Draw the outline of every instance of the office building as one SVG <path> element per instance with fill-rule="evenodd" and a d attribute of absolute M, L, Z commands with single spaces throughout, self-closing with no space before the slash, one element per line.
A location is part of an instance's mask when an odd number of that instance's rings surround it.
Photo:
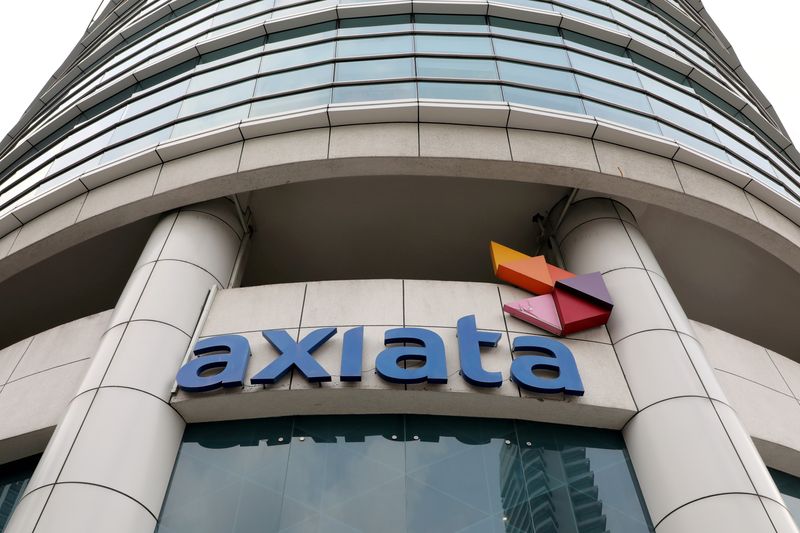
<path fill-rule="evenodd" d="M 273 532 L 796 533 L 800 514 L 800 312 L 800 155 L 775 113 L 699 0 L 106 0 L 71 53 L 0 145 L 0 526 L 8 533 Z M 585 281 L 598 271 L 614 305 L 606 325 L 568 328 L 561 292 L 571 281 L 564 269 Z M 510 257 L 540 264 L 548 289 L 527 291 L 495 277 L 489 242 L 511 247 Z M 542 329 L 513 316 L 503 308 L 552 290 L 554 324 Z M 611 304 L 590 296 L 586 309 Z"/>

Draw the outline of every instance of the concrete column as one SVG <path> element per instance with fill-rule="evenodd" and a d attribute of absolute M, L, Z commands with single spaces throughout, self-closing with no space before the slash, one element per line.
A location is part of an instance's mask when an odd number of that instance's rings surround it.
<path fill-rule="evenodd" d="M 7 533 L 53 533 L 57 532 L 106 533 L 141 533 L 154 530 L 186 423 L 169 404 L 174 377 L 188 348 L 208 292 L 214 284 L 227 288 L 244 235 L 232 201 L 220 199 L 192 206 L 165 215 L 154 230 L 114 310 L 110 322 L 84 380 L 48 446 L 9 525 Z"/>
<path fill-rule="evenodd" d="M 616 305 L 607 327 L 638 412 L 626 425 L 623 432 L 633 465 L 657 533 L 710 533 L 797 532 L 783 501 L 754 445 L 722 391 L 686 316 L 650 249 L 639 231 L 633 214 L 620 203 L 604 198 L 591 198 L 572 205 L 556 236 L 567 268 L 577 274 L 601 271 Z"/>

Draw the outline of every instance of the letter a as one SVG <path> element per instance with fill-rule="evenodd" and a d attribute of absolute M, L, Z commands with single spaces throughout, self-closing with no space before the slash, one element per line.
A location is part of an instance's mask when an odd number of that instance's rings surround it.
<path fill-rule="evenodd" d="M 176 378 L 179 388 L 188 392 L 202 392 L 214 390 L 218 388 L 242 386 L 250 353 L 249 341 L 244 337 L 237 335 L 226 335 L 201 340 L 196 343 L 193 353 L 198 357 L 190 361 L 179 370 Z M 213 369 L 223 369 L 219 372 L 208 376 L 202 375 Z M 218 355 L 205 355 L 214 353 Z"/>
<path fill-rule="evenodd" d="M 389 330 L 385 333 L 385 345 L 397 343 L 411 343 L 417 346 L 404 346 L 390 347 L 380 353 L 376 359 L 376 371 L 385 380 L 394 383 L 410 384 L 426 382 L 433 383 L 447 383 L 447 372 L 444 345 L 442 339 L 435 333 L 426 329 L 414 328 L 397 328 Z M 406 361 L 420 361 L 422 365 L 409 368 L 401 366 Z"/>
<path fill-rule="evenodd" d="M 531 336 L 514 338 L 512 352 L 530 351 L 542 354 L 516 357 L 511 366 L 512 379 L 522 388 L 541 393 L 557 393 L 562 392 L 567 395 L 583 396 L 584 392 L 583 385 L 572 353 L 564 344 L 548 338 Z M 539 377 L 535 373 L 536 369 L 557 372 L 558 376 L 554 378 Z"/>

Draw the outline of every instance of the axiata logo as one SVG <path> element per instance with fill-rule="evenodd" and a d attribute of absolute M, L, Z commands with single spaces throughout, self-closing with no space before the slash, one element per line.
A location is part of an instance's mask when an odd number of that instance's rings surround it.
<path fill-rule="evenodd" d="M 492 241 L 490 247 L 495 275 L 502 280 L 540 296 L 525 299 L 504 305 L 504 310 L 515 317 L 556 335 L 563 336 L 606 324 L 613 308 L 613 302 L 600 273 L 596 272 L 583 275 L 577 275 L 547 263 L 544 256 L 532 257 Z"/>
<path fill-rule="evenodd" d="M 385 331 L 384 342 L 386 349 L 376 355 L 375 366 L 378 375 L 388 382 L 405 384 L 422 383 L 448 383 L 448 372 L 443 338 L 431 330 L 420 328 L 396 328 Z M 515 355 L 510 367 L 511 379 L 522 388 L 540 393 L 561 393 L 580 396 L 584 394 L 584 388 L 572 353 L 563 343 L 551 338 L 535 336 L 521 336 L 513 340 L 512 351 Z M 196 358 L 185 364 L 177 373 L 177 385 L 186 392 L 203 392 L 225 387 L 239 387 L 243 385 L 250 354 L 249 340 L 239 335 L 223 335 L 198 341 L 194 348 Z M 264 330 L 261 335 L 281 355 L 249 379 L 251 384 L 275 384 L 293 368 L 310 383 L 332 381 L 332 376 L 310 355 L 338 332 L 335 327 L 316 329 L 297 342 L 284 330 Z M 461 374 L 467 382 L 479 387 L 500 387 L 503 382 L 502 373 L 486 371 L 481 364 L 481 347 L 496 347 L 501 338 L 501 332 L 478 331 L 474 314 L 458 319 L 457 330 Z M 341 356 L 340 381 L 359 382 L 362 376 L 364 326 L 350 329 L 344 333 Z M 417 363 L 408 366 L 407 361 Z"/>

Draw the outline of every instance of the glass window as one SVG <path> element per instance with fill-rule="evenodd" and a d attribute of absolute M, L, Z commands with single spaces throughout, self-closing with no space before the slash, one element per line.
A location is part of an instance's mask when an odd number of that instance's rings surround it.
<path fill-rule="evenodd" d="M 242 533 L 261 530 L 285 533 L 329 531 L 405 533 L 409 532 L 552 533 L 581 532 L 648 533 L 652 531 L 622 439 L 616 432 L 505 420 L 403 415 L 366 415 L 358 416 L 312 416 L 189 425 L 186 431 L 156 531 L 174 533 Z"/>
<path fill-rule="evenodd" d="M 344 19 L 340 19 L 339 36 L 347 36 L 386 32 L 408 32 L 412 30 L 411 15 L 387 15 L 389 16 L 368 17 Z"/>
<path fill-rule="evenodd" d="M 650 71 L 661 75 L 677 83 L 688 86 L 688 84 L 686 76 L 657 62 L 650 59 L 640 54 L 631 51 L 630 54 L 634 63 Z"/>
<path fill-rule="evenodd" d="M 526 43 L 504 39 L 494 38 L 493 41 L 495 52 L 498 57 L 505 57 L 524 60 L 524 61 L 569 67 L 570 65 L 566 50 L 559 48 L 530 43 Z"/>
<path fill-rule="evenodd" d="M 657 121 L 634 112 L 624 110 L 616 107 L 595 102 L 587 99 L 584 102 L 587 114 L 595 116 L 612 122 L 616 122 L 630 127 L 661 135 L 661 130 Z"/>
<path fill-rule="evenodd" d="M 660 118 L 671 122 L 687 129 L 698 135 L 714 141 L 718 140 L 715 130 L 710 123 L 676 107 L 666 103 L 657 98 L 649 97 L 654 114 Z"/>
<path fill-rule="evenodd" d="M 48 176 L 54 174 L 79 161 L 84 158 L 92 155 L 100 151 L 107 145 L 114 131 L 108 131 L 66 153 L 55 159 L 48 172 Z"/>
<path fill-rule="evenodd" d="M 575 76 L 570 72 L 566 71 L 511 62 L 502 61 L 498 61 L 498 66 L 502 80 L 506 81 L 552 89 L 561 90 L 578 93 L 578 88 L 575 80 Z"/>
<path fill-rule="evenodd" d="M 421 77 L 453 78 L 470 79 L 498 79 L 497 67 L 494 60 L 474 59 L 436 58 L 429 58 L 421 57 L 416 59 L 417 69 L 417 75 Z"/>
<path fill-rule="evenodd" d="M 267 39 L 266 50 L 268 51 L 273 48 L 278 47 L 283 47 L 316 41 L 323 39 L 334 37 L 336 33 L 336 21 L 330 21 L 321 23 L 287 30 L 270 34 Z M 273 18 L 277 15 L 273 13 Z"/>
<path fill-rule="evenodd" d="M 99 161 L 100 165 L 129 156 L 150 147 L 156 146 L 161 142 L 169 138 L 169 133 L 172 127 L 167 127 L 143 136 L 138 137 L 128 142 L 108 150 L 104 152 Z"/>
<path fill-rule="evenodd" d="M 581 98 L 542 91 L 507 86 L 503 86 L 503 93 L 506 101 L 519 104 L 563 111 L 580 114 L 585 113 Z"/>
<path fill-rule="evenodd" d="M 577 71 L 591 74 L 614 81 L 637 87 L 642 87 L 637 72 L 629 68 L 596 58 L 570 51 L 569 56 L 572 65 Z"/>
<path fill-rule="evenodd" d="M 337 48 L 336 53 L 337 57 L 351 57 L 390 54 L 411 54 L 413 51 L 413 41 L 411 35 L 400 35 L 398 36 L 376 37 L 340 40 L 337 44 Z"/>
<path fill-rule="evenodd" d="M 403 58 L 357 61 L 338 62 L 336 65 L 336 72 L 335 77 L 336 81 L 363 81 L 396 78 L 409 78 L 414 77 L 414 60 L 411 57 Z"/>
<path fill-rule="evenodd" d="M 415 38 L 416 49 L 417 53 L 444 53 L 468 55 L 470 54 L 493 55 L 491 40 L 485 37 L 434 35 L 416 35 Z"/>
<path fill-rule="evenodd" d="M 684 131 L 662 122 L 660 126 L 664 136 L 674 139 L 680 143 L 725 162 L 729 164 L 730 160 L 726 152 L 721 148 Z"/>
<path fill-rule="evenodd" d="M 150 110 L 168 102 L 178 99 L 185 95 L 190 84 L 190 80 L 184 80 L 184 81 L 171 85 L 132 102 L 125 108 L 123 118 L 128 118 Z"/>
<path fill-rule="evenodd" d="M 227 23 L 246 18 L 257 13 L 262 13 L 273 7 L 273 0 L 259 0 L 259 1 L 247 4 L 241 7 L 224 12 L 217 15 L 212 19 L 212 27 L 218 27 Z"/>
<path fill-rule="evenodd" d="M 463 100 L 502 101 L 503 99 L 500 85 L 480 84 L 438 83 L 434 82 L 419 82 L 419 98 Z"/>
<path fill-rule="evenodd" d="M 181 102 L 177 102 L 169 105 L 120 125 L 114 130 L 114 134 L 110 141 L 111 144 L 130 138 L 148 131 L 170 123 L 176 118 L 181 107 Z"/>
<path fill-rule="evenodd" d="M 312 67 L 265 76 L 258 78 L 254 95 L 259 96 L 269 95 L 307 88 L 332 82 L 334 69 L 333 64 L 329 64 Z"/>
<path fill-rule="evenodd" d="M 328 60 L 332 60 L 334 56 L 335 46 L 335 42 L 327 42 L 319 44 L 278 52 L 269 52 L 263 57 L 260 69 L 260 72 L 266 72 L 301 66 L 305 64 L 322 62 Z"/>
<path fill-rule="evenodd" d="M 543 1 L 539 0 L 503 0 L 503 3 L 513 4 L 522 6 L 527 8 L 531 8 L 549 11 L 553 11 L 553 5 L 548 2 Z"/>
<path fill-rule="evenodd" d="M 195 75 L 191 80 L 189 87 L 189 92 L 196 92 L 251 76 L 258 73 L 261 58 L 255 58 L 244 61 Z"/>
<path fill-rule="evenodd" d="M 576 77 L 578 85 L 582 94 L 608 102 L 614 103 L 639 110 L 648 113 L 652 112 L 647 96 L 645 94 L 618 86 L 618 85 L 578 74 Z"/>
<path fill-rule="evenodd" d="M 494 17 L 490 17 L 489 20 L 492 27 L 492 33 L 498 35 L 503 35 L 523 38 L 527 40 L 533 40 L 562 45 L 563 40 L 557 27 L 543 25 L 534 23 L 518 21 L 504 18 Z"/>
<path fill-rule="evenodd" d="M 600 55 L 619 61 L 627 63 L 632 63 L 626 52 L 625 48 L 614 44 L 568 30 L 563 30 L 564 37 L 568 44 L 576 48 Z"/>
<path fill-rule="evenodd" d="M 428 14 L 417 14 L 414 19 L 416 31 L 456 32 L 463 33 L 468 33 L 479 32 L 484 33 L 488 32 L 488 28 L 485 16 L 467 15 L 450 15 Z"/>
<path fill-rule="evenodd" d="M 651 93 L 677 105 L 695 112 L 701 115 L 705 115 L 703 107 L 698 98 L 689 89 L 689 93 L 680 90 L 665 83 L 648 76 L 640 74 L 640 78 L 645 89 Z"/>
<path fill-rule="evenodd" d="M 259 51 L 263 48 L 265 41 L 265 37 L 260 37 L 230 46 L 221 49 L 206 53 L 200 56 L 200 65 L 213 65 L 219 63 L 232 61 L 236 59 Z"/>
<path fill-rule="evenodd" d="M 561 4 L 569 5 L 594 14 L 610 18 L 612 17 L 611 9 L 607 6 L 591 0 L 559 0 Z"/>
<path fill-rule="evenodd" d="M 250 117 L 256 117 L 289 112 L 301 109 L 326 105 L 330 102 L 331 96 L 331 88 L 324 89 L 289 95 L 253 102 L 250 111 Z"/>
<path fill-rule="evenodd" d="M 21 498 L 37 464 L 40 456 L 33 457 L 9 463 L 0 467 L 0 532 L 4 529 L 14 509 Z"/>
<path fill-rule="evenodd" d="M 187 98 L 183 102 L 180 112 L 179 117 L 183 117 L 197 113 L 223 107 L 230 104 L 250 99 L 253 95 L 255 86 L 255 80 L 248 80 L 248 81 L 211 91 Z"/>
<path fill-rule="evenodd" d="M 250 108 L 250 104 L 245 104 L 202 116 L 175 124 L 170 136 L 172 138 L 177 138 L 198 133 L 202 131 L 237 123 L 248 116 Z"/>
<path fill-rule="evenodd" d="M 386 83 L 384 84 L 361 85 L 349 86 L 342 86 L 334 88 L 332 98 L 332 103 L 339 103 L 401 99 L 411 99 L 416 98 L 416 87 L 414 83 Z"/>

